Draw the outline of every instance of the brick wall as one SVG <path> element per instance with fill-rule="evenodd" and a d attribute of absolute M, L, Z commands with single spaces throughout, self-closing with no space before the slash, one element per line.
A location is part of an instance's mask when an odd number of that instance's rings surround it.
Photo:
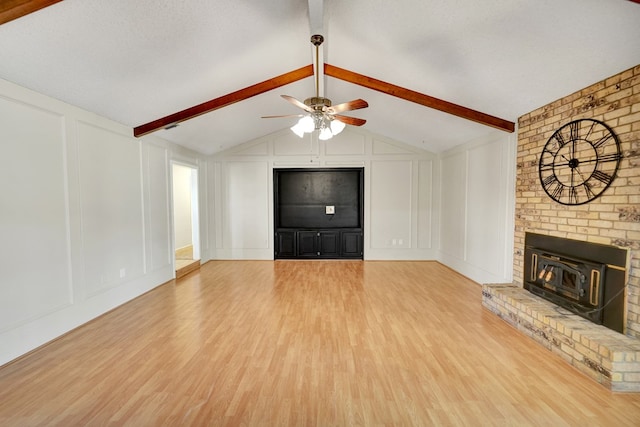
<path fill-rule="evenodd" d="M 627 335 L 640 339 L 640 65 L 639 65 L 519 117 L 516 192 L 514 271 L 514 282 L 522 287 L 525 231 L 628 248 L 630 253 L 630 265 L 627 292 Z M 619 138 L 624 157 L 614 181 L 599 198 L 585 205 L 569 206 L 558 204 L 546 195 L 539 181 L 538 170 L 539 156 L 544 146 L 556 129 L 575 119 L 593 119 L 603 121 L 612 128 Z"/>

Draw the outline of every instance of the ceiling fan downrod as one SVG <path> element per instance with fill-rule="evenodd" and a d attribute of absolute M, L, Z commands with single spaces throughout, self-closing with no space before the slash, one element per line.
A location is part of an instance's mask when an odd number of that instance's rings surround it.
<path fill-rule="evenodd" d="M 319 47 L 324 41 L 324 37 L 319 34 L 315 34 L 317 35 L 312 35 L 310 39 L 311 43 L 315 46 L 315 54 L 316 58 L 315 65 L 316 66 L 315 75 L 316 98 L 320 99 L 319 94 L 319 65 L 320 67 L 319 60 Z"/>

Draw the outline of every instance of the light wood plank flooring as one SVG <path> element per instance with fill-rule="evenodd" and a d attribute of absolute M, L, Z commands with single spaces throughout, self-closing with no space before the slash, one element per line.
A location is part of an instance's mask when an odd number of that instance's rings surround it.
<path fill-rule="evenodd" d="M 481 307 L 481 287 L 436 262 L 288 261 L 211 261 L 194 273 L 159 287 L 21 359 L 0 369 L 0 426 L 75 425 L 350 426 L 426 426 L 435 425 L 504 426 L 640 426 L 640 394 L 612 394 Z"/>
<path fill-rule="evenodd" d="M 179 279 L 188 274 L 200 268 L 200 260 L 183 260 L 175 259 L 175 265 L 176 279 Z"/>

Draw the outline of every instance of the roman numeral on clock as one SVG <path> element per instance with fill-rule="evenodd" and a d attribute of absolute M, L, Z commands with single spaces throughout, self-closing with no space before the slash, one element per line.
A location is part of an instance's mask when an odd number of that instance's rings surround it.
<path fill-rule="evenodd" d="M 587 183 L 589 182 L 584 182 L 583 185 L 585 192 L 587 196 L 587 199 L 591 199 L 595 197 L 595 193 L 592 191 L 591 186 Z"/>
<path fill-rule="evenodd" d="M 610 133 L 607 133 L 607 134 L 598 140 L 592 143 L 592 144 L 594 148 L 598 148 L 604 144 L 614 136 Z"/>
<path fill-rule="evenodd" d="M 552 174 L 543 179 L 542 183 L 546 190 L 547 188 L 547 191 L 552 184 L 553 186 L 553 183 L 558 182 L 557 177 L 554 175 L 556 174 Z"/>
<path fill-rule="evenodd" d="M 560 183 L 554 173 L 546 177 L 542 182 L 545 189 L 553 198 L 557 200 L 561 198 L 563 194 L 565 187 L 561 182 Z"/>
<path fill-rule="evenodd" d="M 576 141 L 580 136 L 580 122 L 577 121 L 575 122 L 570 123 L 570 141 Z"/>
<path fill-rule="evenodd" d="M 595 170 L 591 176 L 592 177 L 606 184 L 610 182 L 612 180 L 612 176 L 606 173 L 599 170 Z"/>
<path fill-rule="evenodd" d="M 619 160 L 621 157 L 621 155 L 617 153 L 612 153 L 614 154 L 610 154 L 599 156 L 598 157 L 598 161 L 603 162 L 610 162 Z"/>
<path fill-rule="evenodd" d="M 568 194 L 570 204 L 577 204 L 578 202 L 578 196 L 576 187 L 570 187 L 569 190 L 569 196 Z"/>
<path fill-rule="evenodd" d="M 564 137 L 560 131 L 557 131 L 553 136 L 557 141 L 559 145 L 559 148 L 561 148 L 568 142 L 566 141 L 565 141 Z"/>
<path fill-rule="evenodd" d="M 587 140 L 589 140 L 589 136 L 590 136 L 593 130 L 596 125 L 597 122 L 592 122 L 588 132 L 587 133 L 584 139 Z"/>
<path fill-rule="evenodd" d="M 562 183 L 558 182 L 556 182 L 555 186 L 552 191 L 551 194 L 553 198 L 557 200 L 561 199 L 564 191 L 565 187 Z"/>

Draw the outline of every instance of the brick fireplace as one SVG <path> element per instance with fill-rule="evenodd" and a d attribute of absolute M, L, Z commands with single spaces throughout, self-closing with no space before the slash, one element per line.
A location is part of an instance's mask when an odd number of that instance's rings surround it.
<path fill-rule="evenodd" d="M 513 284 L 487 285 L 483 286 L 483 305 L 534 338 L 587 374 L 613 390 L 626 391 L 640 391 L 640 64 L 535 110 L 520 117 L 518 121 L 518 140 Z M 546 301 L 532 295 L 523 289 L 525 240 L 527 232 L 606 245 L 627 250 L 628 256 L 623 335 L 558 309 Z M 558 204 L 547 195 L 540 183 L 538 168 L 539 157 L 544 146 L 555 130 L 576 119 L 592 119 L 602 121 L 612 128 L 619 138 L 623 156 L 616 178 L 601 196 L 587 204 L 572 206 Z"/>

